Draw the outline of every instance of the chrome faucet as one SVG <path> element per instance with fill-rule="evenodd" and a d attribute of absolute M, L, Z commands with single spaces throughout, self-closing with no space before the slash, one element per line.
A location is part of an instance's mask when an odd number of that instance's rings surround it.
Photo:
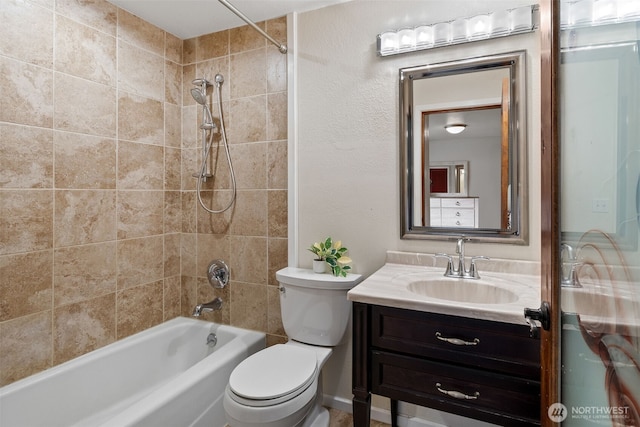
<path fill-rule="evenodd" d="M 566 243 L 562 243 L 560 252 L 561 272 L 561 287 L 582 287 L 578 280 L 577 268 L 583 264 L 577 260 L 577 251 L 570 245 Z M 566 263 L 564 256 L 565 252 L 567 255 Z M 568 272 L 565 274 L 567 268 L 568 266 Z"/>
<path fill-rule="evenodd" d="M 223 302 L 221 298 L 217 297 L 210 302 L 203 304 L 198 304 L 194 309 L 192 316 L 199 317 L 202 313 L 207 312 L 211 312 L 216 310 L 220 310 L 222 308 Z"/>
<path fill-rule="evenodd" d="M 475 256 L 471 257 L 470 266 L 468 270 L 466 269 L 465 260 L 465 237 L 463 236 L 458 238 L 456 244 L 456 254 L 458 254 L 458 264 L 456 268 L 454 265 L 453 256 L 443 253 L 436 253 L 435 256 L 447 258 L 447 266 L 444 275 L 445 277 L 449 277 L 473 279 L 480 279 L 476 264 L 476 260 L 488 260 L 491 258 L 484 256 Z"/>

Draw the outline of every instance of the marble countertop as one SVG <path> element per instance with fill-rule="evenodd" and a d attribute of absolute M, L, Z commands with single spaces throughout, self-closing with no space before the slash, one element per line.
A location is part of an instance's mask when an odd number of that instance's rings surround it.
<path fill-rule="evenodd" d="M 348 299 L 351 301 L 421 311 L 518 324 L 527 324 L 524 318 L 524 307 L 536 308 L 540 307 L 540 277 L 535 275 L 495 272 L 480 272 L 481 280 L 467 279 L 446 279 L 456 281 L 462 281 L 462 285 L 471 287 L 483 284 L 489 284 L 509 290 L 518 296 L 514 302 L 492 303 L 479 303 L 441 299 L 418 294 L 410 290 L 409 284 L 418 280 L 424 280 L 444 278 L 444 268 L 418 265 L 411 265 L 388 262 L 385 265 L 348 292 Z"/>

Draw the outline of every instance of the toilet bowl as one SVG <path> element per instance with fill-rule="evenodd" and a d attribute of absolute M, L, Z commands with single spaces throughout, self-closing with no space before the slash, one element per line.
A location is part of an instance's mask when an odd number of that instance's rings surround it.
<path fill-rule="evenodd" d="M 239 364 L 231 374 L 224 396 L 224 405 L 227 422 L 232 427 L 329 427 L 329 415 L 327 409 L 322 407 L 322 368 L 333 352 L 332 347 L 340 344 L 347 326 L 350 312 L 350 305 L 346 298 L 346 293 L 361 280 L 361 275 L 349 274 L 346 278 L 314 273 L 310 270 L 294 268 L 286 268 L 275 273 L 280 285 L 280 301 L 283 325 L 289 339 L 288 343 L 274 345 L 252 355 Z"/>
<path fill-rule="evenodd" d="M 271 427 L 311 426 L 326 409 L 321 407 L 322 389 L 321 368 L 332 353 L 331 348 L 310 346 L 292 341 L 285 344 L 274 345 L 251 356 L 239 364 L 232 373 L 225 391 L 224 404 L 228 424 L 234 427 L 262 426 Z M 305 425 L 305 420 L 311 421 Z"/>

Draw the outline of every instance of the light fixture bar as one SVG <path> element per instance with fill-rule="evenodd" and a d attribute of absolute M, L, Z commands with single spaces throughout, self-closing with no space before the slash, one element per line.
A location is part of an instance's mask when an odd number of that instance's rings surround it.
<path fill-rule="evenodd" d="M 577 28 L 633 22 L 640 21 L 640 2 L 636 0 L 582 0 L 574 1 L 562 0 L 560 5 L 561 9 L 560 19 L 561 18 L 560 26 L 561 30 L 565 30 Z"/>
<path fill-rule="evenodd" d="M 453 45 L 470 42 L 532 32 L 537 28 L 535 12 L 539 9 L 537 5 L 531 5 L 508 10 L 478 15 L 466 18 L 458 18 L 452 21 L 422 25 L 412 28 L 405 28 L 383 32 L 377 36 L 377 52 L 379 56 L 386 56 Z"/>

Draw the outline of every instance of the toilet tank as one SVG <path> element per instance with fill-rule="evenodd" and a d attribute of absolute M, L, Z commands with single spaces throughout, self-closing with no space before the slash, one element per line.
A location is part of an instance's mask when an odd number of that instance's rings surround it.
<path fill-rule="evenodd" d="M 347 292 L 362 280 L 362 275 L 350 274 L 345 277 L 336 277 L 331 274 L 319 274 L 307 269 L 288 267 L 277 271 L 276 277 L 280 285 L 280 301 L 282 322 L 288 338 L 311 345 L 334 346 L 340 343 L 348 325 L 351 312 L 351 302 L 347 300 Z"/>

